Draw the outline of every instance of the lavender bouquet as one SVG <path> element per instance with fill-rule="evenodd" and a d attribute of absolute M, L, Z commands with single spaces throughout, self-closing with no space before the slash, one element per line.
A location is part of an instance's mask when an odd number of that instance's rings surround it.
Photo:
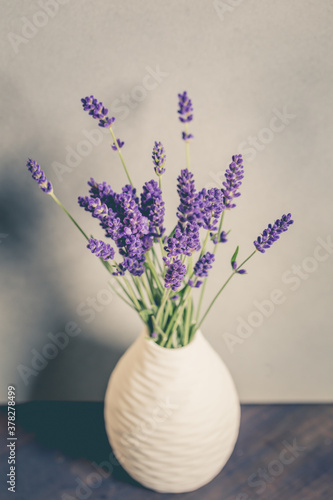
<path fill-rule="evenodd" d="M 164 226 L 165 206 L 162 194 L 162 177 L 165 172 L 166 156 L 162 142 L 156 142 L 151 155 L 157 180 L 153 179 L 145 183 L 139 196 L 133 184 L 121 151 L 125 143 L 115 136 L 113 128 L 115 118 L 110 116 L 107 108 L 92 95 L 81 99 L 83 108 L 93 118 L 99 121 L 98 125 L 109 129 L 113 140 L 112 149 L 118 154 L 128 180 L 120 193 L 115 193 L 107 182 L 98 183 L 92 178 L 88 181 L 89 195 L 77 198 L 79 205 L 96 218 L 104 231 L 106 241 L 88 237 L 76 221 L 55 195 L 53 188 L 38 164 L 32 159 L 28 159 L 27 166 L 33 177 L 45 193 L 49 194 L 64 211 L 88 241 L 87 247 L 101 262 L 113 277 L 110 285 L 116 294 L 130 307 L 136 311 L 147 326 L 149 337 L 162 347 L 175 348 L 187 345 L 191 341 L 222 292 L 234 276 L 245 274 L 244 265 L 258 252 L 264 253 L 293 222 L 290 213 L 270 224 L 254 242 L 254 250 L 241 264 L 237 263 L 239 247 L 233 253 L 230 260 L 231 272 L 205 311 L 201 309 L 209 272 L 214 264 L 218 247 L 227 242 L 228 233 L 223 230 L 224 219 L 227 212 L 235 207 L 244 174 L 242 155 L 234 155 L 225 173 L 225 180 L 220 188 L 197 190 L 193 174 L 190 170 L 189 146 L 193 137 L 188 128 L 193 119 L 193 106 L 186 92 L 179 95 L 179 120 L 185 126 L 182 136 L 186 149 L 186 168 L 179 174 L 177 189 L 179 197 L 176 225 L 169 234 Z M 198 293 L 198 306 L 194 306 L 193 298 Z"/>

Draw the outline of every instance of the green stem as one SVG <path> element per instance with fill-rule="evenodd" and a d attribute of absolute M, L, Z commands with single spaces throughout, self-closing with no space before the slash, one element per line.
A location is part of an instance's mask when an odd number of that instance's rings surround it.
<path fill-rule="evenodd" d="M 188 306 L 186 310 L 185 322 L 184 335 L 184 341 L 183 345 L 187 345 L 189 340 L 189 332 L 190 320 L 192 305 L 191 294 L 191 290 L 188 299 Z"/>
<path fill-rule="evenodd" d="M 155 250 L 153 246 L 151 249 L 153 255 L 154 261 L 158 265 L 160 273 L 163 274 L 163 271 L 159 260 Z M 161 243 L 161 238 L 160 241 Z"/>
<path fill-rule="evenodd" d="M 149 309 L 148 308 L 145 297 L 143 293 L 142 286 L 141 288 L 140 282 L 137 276 L 135 276 L 131 275 L 132 280 L 135 287 L 138 293 L 140 299 L 144 308 L 147 309 Z"/>
<path fill-rule="evenodd" d="M 152 274 L 148 266 L 149 265 L 146 265 L 145 272 L 146 280 L 147 278 L 148 287 L 151 291 L 152 294 L 154 294 L 155 290 Z"/>
<path fill-rule="evenodd" d="M 204 295 L 207 282 L 207 278 L 205 278 L 200 295 L 197 311 L 196 318 L 196 322 L 198 321 L 202 305 Z"/>
<path fill-rule="evenodd" d="M 120 279 L 116 276 L 115 277 L 117 283 L 123 291 L 128 298 L 133 302 L 132 298 L 128 292 L 127 291 L 123 284 L 122 284 Z M 115 260 L 114 261 L 114 265 L 116 269 L 120 270 L 120 268 L 118 264 L 117 264 Z"/>
<path fill-rule="evenodd" d="M 170 320 L 166 333 L 166 337 L 169 338 L 170 333 L 172 333 L 174 329 L 175 324 L 177 323 L 180 318 L 187 301 L 188 297 L 191 292 L 192 289 L 193 288 L 189 287 L 189 294 L 188 292 L 187 296 L 183 297 L 182 301 L 182 305 L 177 309 L 175 314 L 174 315 Z"/>
<path fill-rule="evenodd" d="M 87 235 L 75 220 L 71 215 L 60 201 L 53 192 L 49 194 L 53 199 L 62 209 L 74 224 L 84 237 L 89 241 L 89 237 Z"/>
<path fill-rule="evenodd" d="M 218 232 L 218 238 L 221 232 L 224 219 L 225 211 L 226 210 L 223 210 L 222 215 L 220 221 Z M 213 252 L 215 256 L 217 250 L 218 244 L 220 242 L 217 242 L 214 246 Z"/>
<path fill-rule="evenodd" d="M 162 330 L 164 331 L 165 328 L 167 324 L 167 320 L 172 310 L 171 300 L 170 300 L 166 303 L 166 307 L 164 308 L 164 312 L 162 320 Z"/>
<path fill-rule="evenodd" d="M 123 166 L 128 179 L 131 185 L 133 186 L 133 183 L 131 179 L 128 171 L 124 160 L 120 149 L 116 138 L 111 126 L 109 129 L 115 144 L 117 148 L 118 153 Z"/>
<path fill-rule="evenodd" d="M 148 277 L 147 277 L 146 273 L 142 275 L 142 283 L 147 295 L 149 300 L 151 304 L 154 304 L 154 299 L 152 295 L 151 291 L 149 287 Z M 146 284 L 145 278 L 147 279 L 147 283 Z"/>
<path fill-rule="evenodd" d="M 162 239 L 162 235 L 159 239 L 159 243 L 162 257 L 162 259 L 165 255 L 165 251 L 163 247 Z M 158 262 L 160 269 L 161 274 L 163 275 L 163 271 L 159 262 L 158 260 Z"/>
<path fill-rule="evenodd" d="M 198 321 L 201 309 L 207 283 L 207 278 L 205 278 L 201 291 L 197 310 L 196 318 L 196 322 Z M 225 210 L 223 210 L 219 225 L 218 232 L 217 234 L 219 238 L 219 236 L 221 232 L 224 219 Z M 217 248 L 218 246 L 218 242 L 214 245 L 213 254 L 216 255 Z"/>
<path fill-rule="evenodd" d="M 87 241 L 89 241 L 89 237 L 87 235 L 76 221 L 71 215 L 54 193 L 54 192 L 50 193 L 49 193 L 52 198 L 65 213 L 77 228 L 81 233 Z M 100 257 L 99 258 L 100 261 L 110 274 L 112 274 L 112 268 L 109 262 L 105 261 Z"/>
<path fill-rule="evenodd" d="M 109 280 L 109 285 L 116 295 L 120 297 L 126 304 L 134 310 L 136 311 L 136 309 L 131 302 L 130 302 L 120 294 L 111 282 Z M 128 295 L 127 292 L 126 294 Z"/>
<path fill-rule="evenodd" d="M 165 289 L 164 295 L 161 302 L 159 309 L 156 316 L 156 322 L 159 323 L 160 318 L 164 309 L 165 304 L 167 301 L 169 297 L 171 289 L 170 288 L 166 290 Z"/>
<path fill-rule="evenodd" d="M 132 305 L 133 303 L 133 302 L 130 295 L 129 294 L 124 286 L 118 278 L 116 278 L 117 283 L 120 287 L 129 300 L 132 301 Z"/>
<path fill-rule="evenodd" d="M 171 345 L 173 340 L 173 334 L 177 328 L 180 321 L 182 317 L 184 309 L 186 305 L 187 300 L 190 298 L 191 290 L 190 291 L 188 295 L 184 301 L 182 305 L 177 312 L 176 318 L 170 331 L 169 332 L 167 337 L 168 339 L 166 343 L 166 348 L 170 348 Z M 184 337 L 186 336 L 184 334 L 183 341 L 183 345 L 185 346 L 188 341 L 188 337 Z"/>
<path fill-rule="evenodd" d="M 193 255 L 192 253 L 188 260 L 188 273 L 189 279 L 191 279 L 193 271 Z"/>
<path fill-rule="evenodd" d="M 197 324 L 196 329 L 197 330 L 198 330 L 208 314 L 221 293 L 230 281 L 232 278 L 243 265 L 255 254 L 257 250 L 256 250 L 249 256 L 234 270 L 226 281 L 215 296 L 210 305 L 207 309 L 199 323 Z"/>
<path fill-rule="evenodd" d="M 170 348 L 173 340 L 173 331 L 172 333 L 168 339 L 165 345 L 166 348 Z"/>
<path fill-rule="evenodd" d="M 210 235 L 209 231 L 208 230 L 202 247 L 202 248 L 199 258 L 200 259 L 204 255 L 206 247 L 208 240 L 208 239 Z"/>
<path fill-rule="evenodd" d="M 125 276 L 123 278 L 128 290 L 129 294 L 130 294 L 131 298 L 137 309 L 139 312 L 141 309 L 141 307 L 130 284 Z"/>
<path fill-rule="evenodd" d="M 146 262 L 148 267 L 151 272 L 158 287 L 161 293 L 164 293 L 164 289 L 157 274 L 156 270 L 147 252 L 146 257 Z"/>
<path fill-rule="evenodd" d="M 189 140 L 187 140 L 185 141 L 186 147 L 186 165 L 188 170 L 190 171 L 190 161 L 189 144 Z M 188 123 L 185 123 L 185 132 L 187 136 L 188 134 Z"/>

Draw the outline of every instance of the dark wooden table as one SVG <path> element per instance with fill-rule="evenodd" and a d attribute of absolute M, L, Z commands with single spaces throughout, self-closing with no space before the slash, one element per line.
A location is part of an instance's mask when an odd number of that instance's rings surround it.
<path fill-rule="evenodd" d="M 333 500 L 333 405 L 243 405 L 240 433 L 234 453 L 223 471 L 209 484 L 194 492 L 176 495 L 157 493 L 143 488 L 132 480 L 115 460 L 108 443 L 104 428 L 102 403 L 56 402 L 33 402 L 17 406 L 17 473 L 15 494 L 7 492 L 6 479 L 8 462 L 6 407 L 0 407 L 0 499 L 31 500 L 156 500 L 160 499 L 213 500 Z M 112 471 L 110 476 L 106 470 Z"/>

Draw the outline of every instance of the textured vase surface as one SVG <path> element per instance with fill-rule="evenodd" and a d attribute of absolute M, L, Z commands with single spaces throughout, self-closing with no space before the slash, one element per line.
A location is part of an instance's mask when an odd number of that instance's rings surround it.
<path fill-rule="evenodd" d="M 165 349 L 147 338 L 145 330 L 120 359 L 111 376 L 106 393 L 104 414 L 107 434 L 116 457 L 126 471 L 136 480 L 147 487 L 160 492 L 178 493 L 195 490 L 212 480 L 221 470 L 231 455 L 238 435 L 240 419 L 240 408 L 238 396 L 230 373 L 221 359 L 198 330 L 192 343 L 177 349 Z"/>

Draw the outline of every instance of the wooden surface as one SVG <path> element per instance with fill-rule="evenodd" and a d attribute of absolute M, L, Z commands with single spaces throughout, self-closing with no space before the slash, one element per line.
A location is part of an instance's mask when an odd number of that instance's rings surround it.
<path fill-rule="evenodd" d="M 8 493 L 5 485 L 8 466 L 6 407 L 0 408 L 0 499 L 31 500 L 123 500 L 178 500 L 323 500 L 333 500 L 333 405 L 243 405 L 240 434 L 234 453 L 223 471 L 209 484 L 197 491 L 178 495 L 161 494 L 144 489 L 131 480 L 115 460 L 110 449 L 104 429 L 102 403 L 42 402 L 34 402 L 17 406 L 17 422 L 19 426 L 17 456 L 17 494 Z M 102 461 L 113 469 L 110 477 L 99 467 Z"/>

